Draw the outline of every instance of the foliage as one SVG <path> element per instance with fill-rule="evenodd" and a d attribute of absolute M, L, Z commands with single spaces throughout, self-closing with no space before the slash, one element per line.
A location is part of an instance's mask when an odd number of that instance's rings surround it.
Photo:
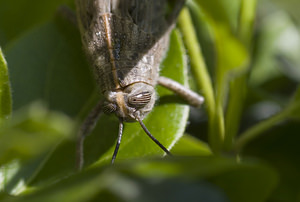
<path fill-rule="evenodd" d="M 175 156 L 161 158 L 164 154 L 144 133 L 137 123 L 125 123 L 124 135 L 116 164 L 109 165 L 118 132 L 118 120 L 112 116 L 102 116 L 95 129 L 85 142 L 85 167 L 81 173 L 75 170 L 75 150 L 76 134 L 83 119 L 100 98 L 83 53 L 77 28 L 55 12 L 58 6 L 64 4 L 74 7 L 72 0 L 57 0 L 42 3 L 36 0 L 0 1 L 0 79 L 0 200 L 7 201 L 181 201 L 231 201 L 235 202 L 270 201 L 299 201 L 299 174 L 300 164 L 297 160 L 299 152 L 297 131 L 299 131 L 300 91 L 298 85 L 300 78 L 300 54 L 299 16 L 295 9 L 300 4 L 296 1 L 242 0 L 229 2 L 224 0 L 188 0 L 178 20 L 178 27 L 172 32 L 169 50 L 161 66 L 161 74 L 187 85 L 189 81 L 188 66 L 192 67 L 190 85 L 205 97 L 205 106 L 190 113 L 196 115 L 184 135 L 189 109 L 185 102 L 164 88 L 157 87 L 159 98 L 155 108 L 144 121 L 150 132 L 170 150 Z"/>

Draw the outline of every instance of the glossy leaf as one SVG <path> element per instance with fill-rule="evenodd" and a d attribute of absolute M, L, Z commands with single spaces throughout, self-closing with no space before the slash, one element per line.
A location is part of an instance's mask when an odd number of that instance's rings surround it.
<path fill-rule="evenodd" d="M 188 135 L 184 135 L 174 146 L 171 151 L 174 155 L 179 156 L 198 156 L 198 155 L 202 156 L 211 155 L 212 153 L 207 143 L 203 142 L 200 140 L 192 136 Z"/>
<path fill-rule="evenodd" d="M 5 120 L 11 115 L 12 107 L 11 92 L 9 79 L 8 72 L 7 64 L 3 55 L 1 48 L 0 49 L 0 124 Z"/>

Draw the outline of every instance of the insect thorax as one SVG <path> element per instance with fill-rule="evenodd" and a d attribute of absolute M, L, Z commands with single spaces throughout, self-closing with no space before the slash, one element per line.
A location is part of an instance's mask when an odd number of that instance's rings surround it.
<path fill-rule="evenodd" d="M 94 72 L 97 82 L 102 92 L 110 90 L 114 90 L 125 87 L 133 83 L 142 82 L 150 85 L 155 86 L 157 82 L 160 62 L 161 62 L 168 43 L 168 35 L 166 35 L 158 41 L 150 34 L 145 32 L 132 22 L 131 21 L 122 19 L 114 14 L 108 13 L 93 19 L 89 29 L 84 33 L 83 38 L 84 45 L 87 50 L 87 53 L 90 59 L 93 64 Z"/>
<path fill-rule="evenodd" d="M 93 70 L 98 84 L 107 101 L 108 112 L 114 111 L 117 116 L 122 118 L 127 121 L 136 120 L 136 117 L 143 119 L 146 114 L 151 111 L 155 102 L 155 86 L 159 75 L 159 66 L 164 54 L 168 40 L 168 36 L 162 38 L 158 41 L 150 34 L 139 29 L 137 25 L 127 20 L 122 19 L 113 14 L 109 13 L 100 16 L 92 21 L 90 28 L 83 34 L 83 40 L 85 48 L 93 66 Z M 129 103 L 130 97 L 139 96 L 143 99 L 143 94 L 148 103 L 142 103 L 146 100 L 140 100 L 135 106 Z M 150 100 L 147 100 L 147 95 L 151 95 Z"/>

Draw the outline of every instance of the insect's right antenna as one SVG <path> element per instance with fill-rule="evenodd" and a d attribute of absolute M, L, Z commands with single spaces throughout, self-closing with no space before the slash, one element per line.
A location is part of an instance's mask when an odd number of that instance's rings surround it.
<path fill-rule="evenodd" d="M 123 133 L 123 121 L 120 117 L 119 122 L 119 132 L 117 142 L 113 155 L 111 162 L 111 164 L 113 164 L 116 158 L 118 152 L 122 137 Z"/>
<path fill-rule="evenodd" d="M 164 147 L 149 131 L 144 124 L 141 119 L 137 118 L 138 121 L 143 129 L 150 138 L 163 150 L 169 155 L 172 156 L 172 155 L 169 151 L 169 150 Z"/>

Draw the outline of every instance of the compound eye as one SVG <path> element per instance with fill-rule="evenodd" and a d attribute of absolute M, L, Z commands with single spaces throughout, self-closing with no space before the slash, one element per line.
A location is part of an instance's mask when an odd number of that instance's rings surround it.
<path fill-rule="evenodd" d="M 151 93 L 147 91 L 140 93 L 132 96 L 128 98 L 128 103 L 132 106 L 136 108 L 141 108 L 148 104 L 150 102 L 151 98 Z"/>
<path fill-rule="evenodd" d="M 104 103 L 103 108 L 103 112 L 106 114 L 110 114 L 116 111 L 117 108 L 115 104 L 111 103 Z"/>

